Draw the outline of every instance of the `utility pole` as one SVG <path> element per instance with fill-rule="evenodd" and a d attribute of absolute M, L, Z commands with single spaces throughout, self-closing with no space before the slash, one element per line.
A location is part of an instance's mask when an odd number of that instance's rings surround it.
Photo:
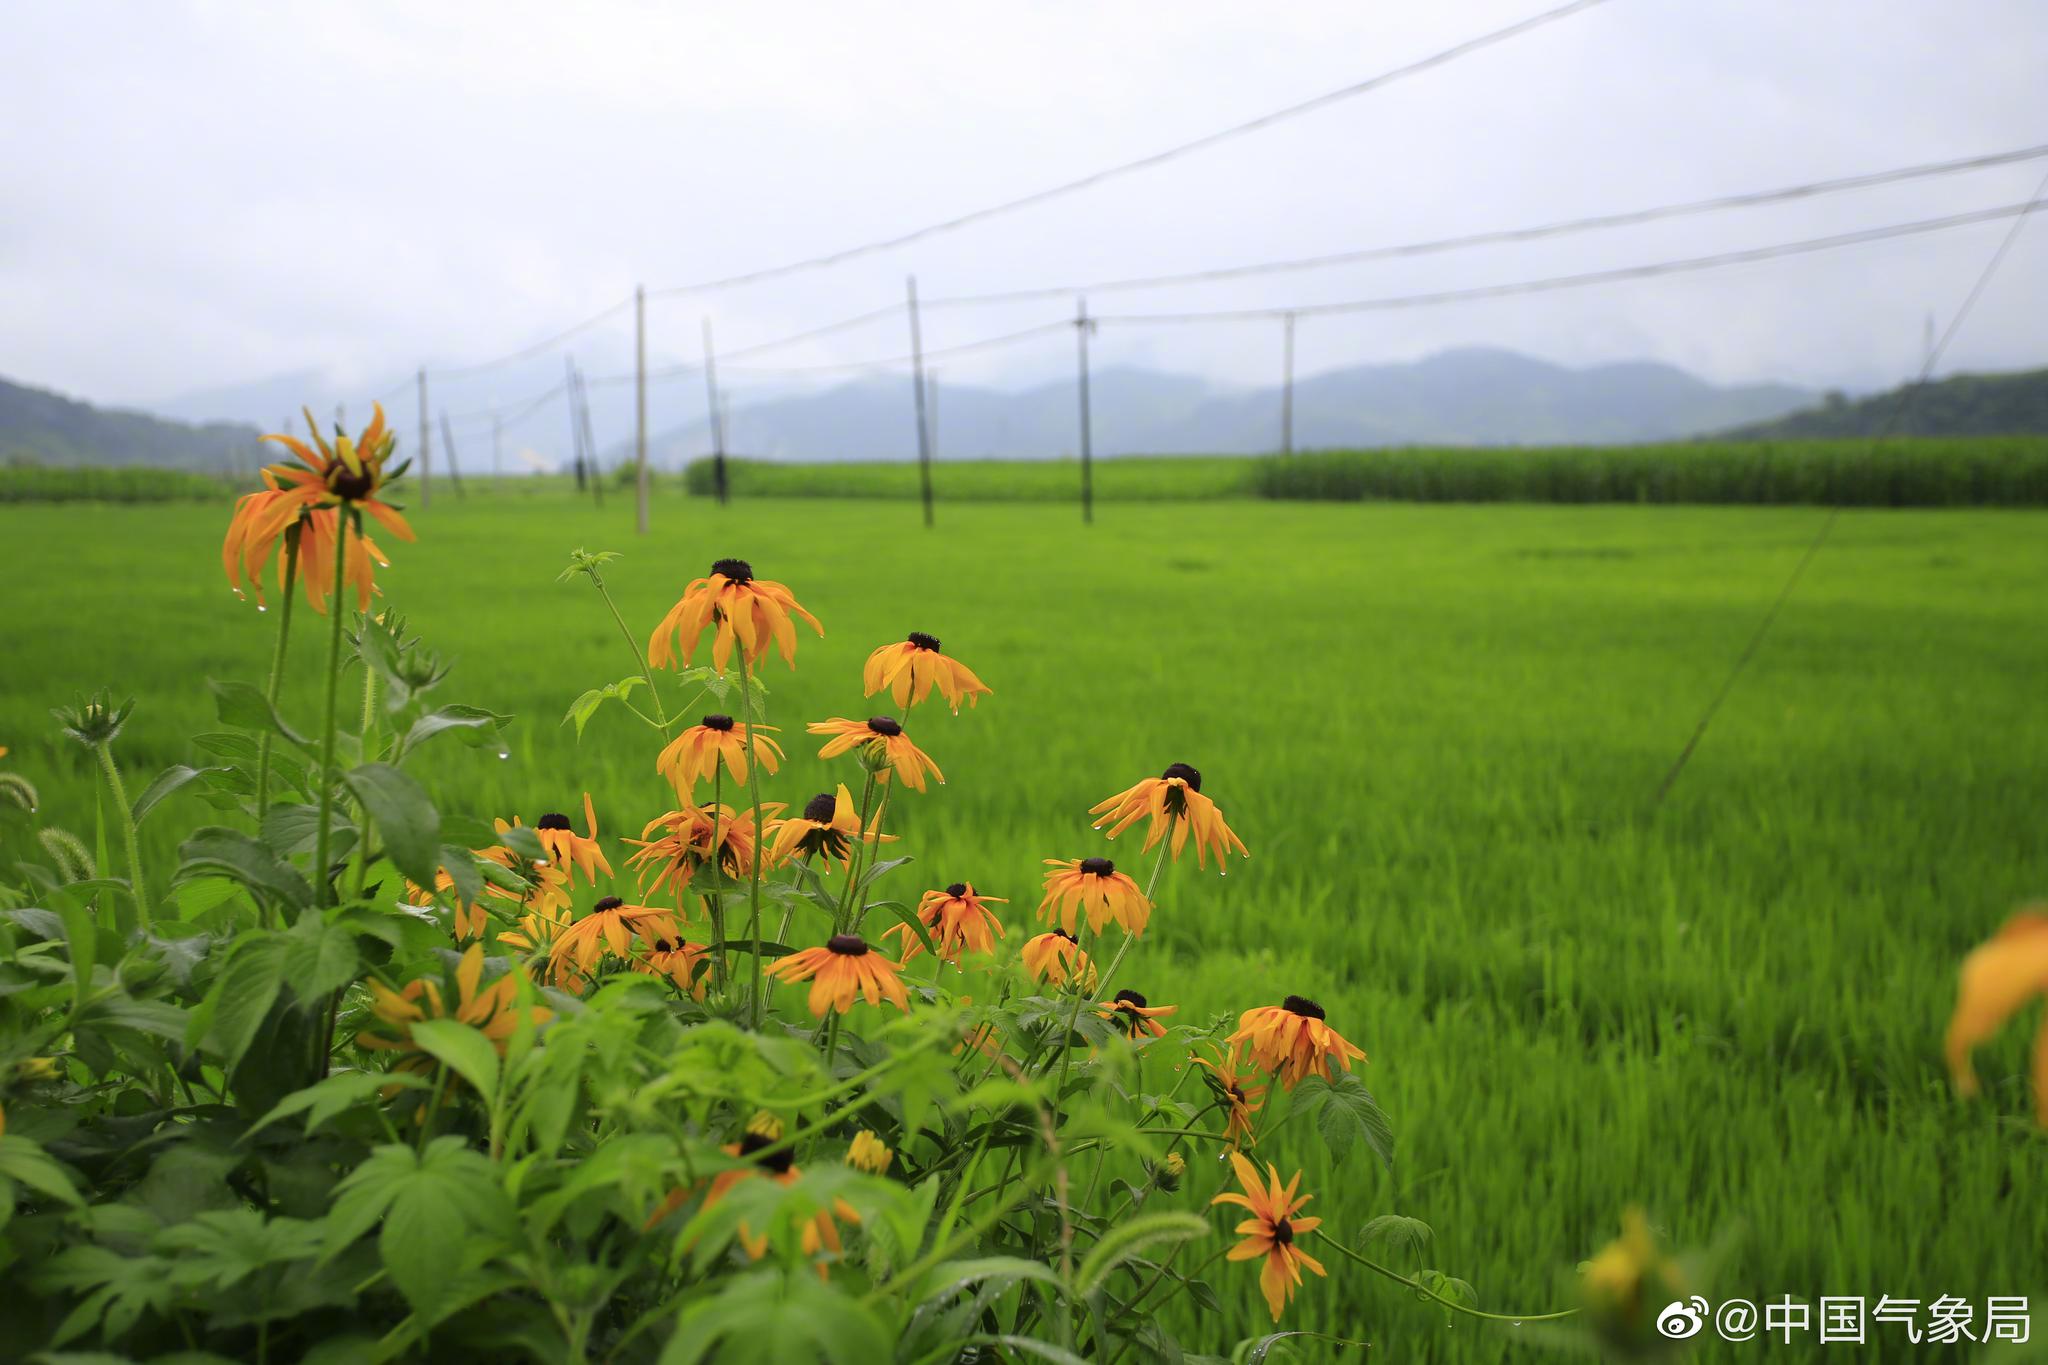
<path fill-rule="evenodd" d="M 457 454 L 451 425 L 445 409 L 439 416 L 439 422 L 444 448 L 447 454 L 451 483 L 460 499 L 464 496 L 460 479 L 457 461 Z"/>
<path fill-rule="evenodd" d="M 1092 328 L 1086 310 L 1085 295 L 1077 299 L 1078 378 L 1083 524 L 1092 524 L 1092 435 L 1088 338 Z"/>
<path fill-rule="evenodd" d="M 570 430 L 573 472 L 578 493 L 586 490 L 586 472 L 578 416 L 575 387 L 575 366 L 572 356 L 565 355 L 565 373 L 564 390 Z"/>
<path fill-rule="evenodd" d="M 637 533 L 646 535 L 649 528 L 648 498 L 649 490 L 647 432 L 647 400 L 645 346 L 645 286 L 636 286 L 635 302 L 636 356 L 635 386 L 636 393 Z"/>
<path fill-rule="evenodd" d="M 1283 315 L 1283 350 L 1284 356 L 1281 422 L 1282 428 L 1282 452 L 1286 455 L 1293 454 L 1293 398 L 1296 313 L 1289 311 Z"/>
<path fill-rule="evenodd" d="M 939 394 L 938 371 L 934 369 L 926 373 L 926 427 L 932 460 L 939 458 Z"/>
<path fill-rule="evenodd" d="M 574 370 L 573 403 L 578 416 L 582 447 L 586 452 L 590 464 L 591 484 L 595 504 L 601 509 L 604 499 L 604 472 L 592 432 L 587 397 L 587 390 L 580 370 Z"/>
<path fill-rule="evenodd" d="M 419 473 L 420 504 L 423 510 L 430 505 L 430 456 L 431 452 L 427 376 L 423 366 L 418 370 L 417 379 L 419 418 Z"/>
<path fill-rule="evenodd" d="M 929 529 L 934 525 L 933 493 L 931 478 L 931 446 L 922 360 L 920 320 L 915 276 L 907 276 L 907 307 L 913 363 L 913 382 L 921 493 L 924 525 Z"/>
<path fill-rule="evenodd" d="M 707 410 L 713 445 L 713 468 L 715 493 L 720 506 L 726 505 L 729 500 L 728 475 L 726 456 L 724 415 L 716 377 L 716 363 L 712 321 L 708 315 L 702 319 L 702 329 L 707 389 Z"/>

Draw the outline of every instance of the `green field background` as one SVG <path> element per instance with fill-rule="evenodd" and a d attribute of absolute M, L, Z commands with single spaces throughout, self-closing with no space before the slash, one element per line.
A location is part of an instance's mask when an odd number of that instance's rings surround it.
<path fill-rule="evenodd" d="M 1123 980 L 1193 1023 L 1302 992 L 1372 1058 L 1364 1073 L 1399 1134 L 1391 1178 L 1361 1154 L 1336 1171 L 1305 1132 L 1273 1157 L 1303 1166 L 1328 1232 L 1349 1237 L 1372 1215 L 1399 1211 L 1437 1229 L 1436 1266 L 1471 1281 L 1489 1310 L 1549 1308 L 1632 1202 L 1682 1247 L 1733 1238 L 1714 1296 L 2016 1294 L 2048 1290 L 2048 1205 L 2036 1198 L 2046 1146 L 2030 1125 L 2021 1029 L 1986 1053 L 1987 1102 L 1952 1100 L 1938 1051 L 1958 958 L 2022 901 L 2048 893 L 2048 513 L 1846 511 L 1661 814 L 1645 801 L 1825 514 L 1819 509 L 1167 502 L 1105 506 L 1092 529 L 1057 504 L 946 505 L 929 533 L 908 503 L 778 499 L 719 506 L 670 494 L 654 503 L 654 535 L 636 539 L 624 497 L 599 510 L 564 496 L 439 498 L 381 579 L 390 601 L 458 665 L 441 696 L 519 715 L 508 760 L 448 746 L 423 773 L 444 809 L 533 818 L 593 793 L 608 841 L 667 808 L 649 732 L 618 710 L 601 713 L 580 742 L 559 720 L 577 693 L 631 671 L 624 646 L 586 584 L 554 581 L 570 548 L 623 550 L 607 575 L 640 632 L 717 556 L 738 555 L 792 587 L 828 631 L 766 676 L 791 759 L 767 797 L 797 803 L 849 771 L 819 764 L 803 721 L 872 713 L 858 682 L 869 649 L 923 629 L 983 675 L 996 694 L 960 719 L 920 710 L 909 730 L 945 770 L 948 785 L 891 806 L 918 889 L 962 878 L 1009 900 L 1010 945 L 1025 937 L 1044 858 L 1123 851 L 1087 829 L 1089 805 L 1176 760 L 1193 763 L 1254 855 L 1223 877 L 1177 868 Z M 48 708 L 98 684 L 140 697 L 119 749 L 136 788 L 213 726 L 206 677 L 262 679 L 275 620 L 229 594 L 217 561 L 226 504 L 0 506 L 7 565 L 0 745 L 44 793 L 43 817 L 93 839 L 91 772 L 55 735 Z M 1333 1277 L 1305 1288 L 1288 1323 L 1372 1340 L 1375 1359 L 1489 1361 L 1510 1353 L 1512 1330 L 1457 1324 L 1329 1257 Z M 1265 1328 L 1253 1271 L 1217 1266 L 1228 1322 L 1169 1306 L 1182 1340 L 1214 1347 Z M 311 727 L 321 627 L 302 611 L 285 711 Z M 182 796 L 144 832 L 159 879 L 171 867 L 173 827 L 212 817 Z M 1193 1207 L 1221 1175 L 1204 1152 L 1181 1199 Z M 1798 1358 L 1802 1349 L 1752 1344 L 1707 1358 Z"/>

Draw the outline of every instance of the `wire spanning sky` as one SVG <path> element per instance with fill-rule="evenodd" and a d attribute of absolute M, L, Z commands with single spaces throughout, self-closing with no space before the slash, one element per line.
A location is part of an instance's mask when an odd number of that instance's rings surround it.
<path fill-rule="evenodd" d="M 105 401 L 146 403 L 308 370 L 336 388 L 384 389 L 418 366 L 458 367 L 523 347 L 627 295 L 822 253 L 1013 198 L 1349 84 L 1542 11 L 1545 0 L 1478 0 L 1457 6 L 1157 4 L 968 6 L 910 3 L 721 6 L 365 3 L 267 6 L 165 2 L 15 8 L 0 123 L 9 190 L 0 213 L 0 375 Z M 893 302 L 911 270 L 931 297 L 1232 265 L 1517 226 L 2014 148 L 2048 139 L 2037 75 L 2048 11 L 2031 0 L 1612 0 L 1428 72 L 1150 170 L 871 257 L 727 292 L 650 303 L 650 365 L 695 361 L 705 312 L 733 349 Z M 1916 367 L 1928 313 L 1944 322 L 2006 224 L 1998 222 L 1689 277 L 1301 322 L 1296 349 L 1302 373 L 1471 345 L 1501 345 L 1567 364 L 1658 358 L 1716 379 L 1876 386 Z M 1117 295 L 1116 313 L 1252 308 L 1477 286 L 1727 251 L 2025 200 L 2042 174 L 2038 163 L 1556 239 Z M 1943 369 L 2047 363 L 2048 232 L 2035 225 Z M 1097 359 L 1266 384 L 1278 373 L 1276 330 L 1253 325 L 1103 329 Z M 1022 385 L 1071 372 L 1071 338 L 1056 334 L 949 363 L 950 379 Z M 928 315 L 925 342 L 940 348 L 1070 314 L 1071 303 L 1023 301 Z M 886 315 L 776 354 L 792 366 L 900 354 L 908 337 Z M 627 312 L 573 342 L 587 371 L 613 373 L 631 361 Z M 520 398 L 485 374 L 453 383 L 445 401 L 462 409 Z"/>

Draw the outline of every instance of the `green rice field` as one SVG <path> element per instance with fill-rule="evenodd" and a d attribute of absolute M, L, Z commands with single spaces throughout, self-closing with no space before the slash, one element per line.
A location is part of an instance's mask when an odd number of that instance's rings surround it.
<path fill-rule="evenodd" d="M 576 695 L 634 671 L 624 644 L 584 580 L 555 580 L 572 548 L 622 550 L 605 575 L 642 639 L 687 581 L 727 554 L 790 586 L 827 629 L 766 675 L 789 761 L 763 794 L 796 804 L 845 775 L 817 761 L 804 721 L 871 714 L 858 685 L 866 652 L 915 628 L 936 635 L 995 689 L 974 712 L 919 714 L 913 731 L 948 783 L 890 806 L 917 888 L 964 879 L 1008 900 L 1009 944 L 1026 938 L 1045 858 L 1123 852 L 1087 827 L 1089 805 L 1176 761 L 1192 762 L 1253 855 L 1225 876 L 1170 869 L 1148 934 L 1119 979 L 1196 1023 L 1299 992 L 1371 1056 L 1363 1073 L 1398 1134 L 1393 1175 L 1360 1157 L 1335 1170 L 1312 1139 L 1271 1155 L 1303 1167 L 1326 1231 L 1349 1239 L 1375 1214 L 1404 1213 L 1436 1230 L 1431 1265 L 1472 1282 L 1483 1309 L 1532 1312 L 1569 1304 L 1573 1268 L 1611 1238 L 1633 1203 L 1678 1247 L 1723 1246 L 1710 1297 L 2010 1295 L 2048 1292 L 2048 1220 L 2020 1026 L 1981 1056 L 1987 1098 L 1967 1106 L 1952 1098 L 1939 1050 L 1959 958 L 2019 904 L 2048 894 L 2048 513 L 2016 510 L 1846 510 L 1662 809 L 1650 795 L 1825 514 L 1821 508 L 1110 499 L 1090 527 L 1057 503 L 945 503 L 931 532 L 903 501 L 681 498 L 670 487 L 642 540 L 623 495 L 598 508 L 564 494 L 437 500 L 379 578 L 391 603 L 457 665 L 441 697 L 517 714 L 508 758 L 451 745 L 420 772 L 447 811 L 533 818 L 593 796 L 607 843 L 668 808 L 648 729 L 611 707 L 579 739 L 561 720 Z M 100 684 L 142 699 L 118 745 L 135 789 L 215 725 L 203 678 L 263 678 L 275 620 L 231 595 L 220 573 L 220 503 L 0 505 L 8 563 L 0 744 L 42 793 L 42 817 L 95 842 L 89 759 L 57 736 L 48 709 Z M 1288 1325 L 1372 1341 L 1371 1360 L 1483 1361 L 1547 1354 L 1512 1328 L 1458 1321 L 1334 1259 L 1290 1309 Z M 1220 1262 L 1207 1274 L 1227 1312 L 1220 1322 L 1175 1299 L 1166 1310 L 1180 1339 L 1218 1350 L 1269 1327 L 1253 1270 Z M 284 712 L 311 719 L 324 640 L 302 611 Z M 1801 1345 L 1705 1346 L 1704 1359 L 1824 1357 L 1810 1334 Z M 184 794 L 185 816 L 145 826 L 146 856 L 168 869 L 174 832 L 205 816 Z M 1223 1174 L 1205 1148 L 1178 1199 L 1196 1210 Z M 1905 1351 L 1898 1337 L 1842 1360 Z"/>

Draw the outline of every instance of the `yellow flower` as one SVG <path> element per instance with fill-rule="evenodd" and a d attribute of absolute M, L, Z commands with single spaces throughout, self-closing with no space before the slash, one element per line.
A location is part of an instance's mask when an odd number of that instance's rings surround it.
<path fill-rule="evenodd" d="M 944 889 L 924 892 L 916 912 L 917 920 L 926 927 L 942 960 L 956 963 L 965 952 L 992 953 L 995 938 L 1006 935 L 1003 926 L 988 905 L 1008 903 L 1004 899 L 978 895 L 971 883 L 955 882 Z M 900 949 L 904 965 L 924 950 L 924 946 L 907 924 L 898 924 L 884 934 L 901 935 Z"/>
<path fill-rule="evenodd" d="M 1171 852 L 1177 861 L 1192 835 L 1199 866 L 1205 867 L 1208 854 L 1213 851 L 1221 873 L 1230 850 L 1248 857 L 1245 846 L 1225 823 L 1216 803 L 1201 794 L 1202 774 L 1189 764 L 1173 763 L 1159 778 L 1147 779 L 1092 807 L 1090 813 L 1099 816 L 1095 828 L 1109 827 L 1107 837 L 1114 838 L 1139 820 L 1149 817 L 1151 822 L 1142 851 L 1150 851 L 1171 831 Z"/>
<path fill-rule="evenodd" d="M 657 942 L 680 940 L 681 933 L 671 911 L 654 907 L 625 904 L 620 897 L 606 896 L 597 901 L 591 911 L 557 936 L 549 952 L 558 972 L 569 968 L 586 976 L 607 953 L 623 959 L 634 955 L 631 948 L 636 937 L 645 949 L 652 950 Z"/>
<path fill-rule="evenodd" d="M 1234 1149 L 1253 1143 L 1254 1116 L 1263 1104 L 1267 1089 L 1264 1084 L 1252 1084 L 1253 1074 L 1243 1068 L 1237 1048 L 1217 1047 L 1212 1058 L 1196 1054 L 1192 1060 L 1208 1072 L 1207 1081 L 1225 1106 L 1226 1124 L 1223 1135 Z"/>
<path fill-rule="evenodd" d="M 584 798 L 587 834 L 577 835 L 568 816 L 559 812 L 550 812 L 541 816 L 534 827 L 536 838 L 548 853 L 551 864 L 571 872 L 580 871 L 588 884 L 594 887 L 598 884 L 596 873 L 601 870 L 607 878 L 613 875 L 612 869 L 601 848 L 592 800 L 586 791 Z M 516 816 L 509 825 L 501 818 L 495 821 L 495 827 L 500 836 L 521 824 Z"/>
<path fill-rule="evenodd" d="M 872 1131 L 863 1129 L 852 1139 L 847 1156 L 847 1163 L 857 1169 L 873 1174 L 880 1175 L 888 1169 L 893 1159 L 893 1151 Z"/>
<path fill-rule="evenodd" d="M 1131 877 L 1117 871 L 1112 859 L 1090 858 L 1065 860 L 1047 859 L 1050 870 L 1045 876 L 1045 894 L 1038 908 L 1038 917 L 1049 924 L 1058 923 L 1069 935 L 1075 931 L 1078 915 L 1084 913 L 1091 930 L 1098 933 L 1112 920 L 1134 936 L 1143 932 L 1152 907 Z"/>
<path fill-rule="evenodd" d="M 1991 940 L 1970 952 L 1960 970 L 1957 1002 L 1947 1029 L 1945 1051 L 1955 1085 L 1962 1096 L 1975 1096 L 1981 1088 L 1971 1063 L 1971 1051 L 1998 1030 L 2030 997 L 2048 993 L 2048 905 L 2028 907 L 2013 914 Z M 2044 1016 L 2033 1050 L 2032 1075 L 2037 1124 L 2048 1128 L 2048 1016 Z"/>
<path fill-rule="evenodd" d="M 1580 1267 L 1579 1291 L 1589 1329 L 1622 1357 L 1655 1354 L 1671 1343 L 1656 1330 L 1655 1317 L 1665 1306 L 1685 1297 L 1689 1289 L 1679 1265 L 1660 1249 L 1641 1208 L 1630 1208 L 1624 1213 L 1622 1234 Z"/>
<path fill-rule="evenodd" d="M 939 639 L 913 630 L 903 643 L 882 646 L 870 653 L 864 668 L 864 695 L 870 696 L 887 689 L 900 709 L 925 701 L 935 685 L 956 715 L 963 699 L 972 707 L 979 696 L 993 694 L 967 667 L 941 653 Z"/>
<path fill-rule="evenodd" d="M 1241 1014 L 1238 1030 L 1225 1041 L 1232 1043 L 1245 1042 L 1253 1063 L 1276 1072 L 1282 1087 L 1291 1091 L 1305 1075 L 1334 1073 L 1336 1063 L 1349 1071 L 1352 1058 L 1367 1059 L 1363 1050 L 1348 1042 L 1327 1025 L 1325 1011 L 1317 1002 L 1289 994 L 1280 1006 L 1257 1007 Z"/>
<path fill-rule="evenodd" d="M 638 869 L 640 894 L 667 888 L 682 908 L 683 896 L 699 869 L 716 858 L 719 869 L 728 877 L 745 877 L 751 872 L 758 845 L 752 810 L 719 805 L 703 808 L 687 805 L 648 822 L 640 839 L 622 841 L 641 850 L 627 858 L 627 866 Z M 783 807 L 769 802 L 761 808 L 769 817 Z M 665 831 L 658 837 L 652 837 L 657 830 Z"/>
<path fill-rule="evenodd" d="M 1132 990 L 1124 989 L 1117 992 L 1113 998 L 1098 1010 L 1099 1014 L 1134 1040 L 1140 1037 L 1156 1038 L 1164 1036 L 1166 1029 L 1158 1020 L 1177 1011 L 1177 1006 L 1149 1006 L 1146 996 Z"/>
<path fill-rule="evenodd" d="M 819 857 L 849 865 L 855 840 L 896 842 L 896 836 L 878 834 L 871 822 L 864 833 L 860 823 L 860 813 L 846 785 L 839 784 L 835 793 L 820 793 L 805 804 L 799 815 L 767 822 L 767 831 L 770 842 L 769 863 L 779 863 L 796 856 Z"/>
<path fill-rule="evenodd" d="M 517 966 L 496 978 L 488 987 L 481 986 L 484 959 L 482 943 L 473 943 L 465 950 L 455 970 L 456 1000 L 452 1012 L 445 1004 L 442 981 L 433 977 L 416 978 L 397 992 L 371 978 L 372 1012 L 379 1024 L 360 1031 L 356 1041 L 366 1049 L 405 1052 L 396 1069 L 425 1073 L 437 1064 L 412 1041 L 411 1026 L 428 1019 L 452 1018 L 478 1029 L 503 1055 L 509 1038 L 524 1019 L 539 1027 L 553 1018 L 553 1011 L 541 1006 L 517 1007 L 520 988 L 531 984 L 523 970 Z"/>
<path fill-rule="evenodd" d="M 1093 990 L 1097 979 L 1097 972 L 1091 958 L 1070 933 L 1059 928 L 1035 936 L 1024 944 L 1021 955 L 1025 967 L 1035 981 L 1058 987 L 1074 982 L 1083 990 Z"/>
<path fill-rule="evenodd" d="M 824 946 L 810 948 L 782 957 L 768 967 L 767 973 L 789 982 L 813 981 L 807 1002 L 810 1012 L 821 1019 L 830 1009 L 843 1014 L 850 1010 L 858 994 L 874 1005 L 886 999 L 907 1012 L 909 1001 L 896 964 L 870 948 L 858 934 L 835 934 Z"/>
<path fill-rule="evenodd" d="M 873 760 L 878 781 L 887 782 L 893 772 L 901 776 L 906 786 L 919 792 L 925 792 L 927 773 L 943 785 L 945 778 L 934 762 L 908 738 L 899 722 L 889 717 L 874 717 L 864 721 L 837 718 L 807 725 L 810 734 L 833 737 L 820 749 L 819 757 L 828 760 L 857 748 L 861 748 L 863 758 Z"/>
<path fill-rule="evenodd" d="M 308 412 L 307 421 L 317 450 L 290 436 L 274 434 L 263 437 L 288 447 L 306 467 L 282 463 L 261 470 L 265 488 L 238 499 L 222 549 L 223 568 L 238 596 L 246 579 L 262 604 L 265 567 L 275 549 L 279 582 L 283 585 L 287 551 L 278 544 L 295 524 L 300 528 L 297 572 L 311 607 L 324 615 L 333 584 L 334 539 L 345 512 L 354 507 L 367 512 L 402 540 L 413 541 L 414 533 L 396 509 L 376 497 L 386 480 L 385 464 L 396 445 L 379 404 L 369 425 L 356 439 L 341 433 L 330 446 Z M 389 564 L 382 553 L 354 521 L 354 536 L 344 551 L 344 578 L 357 589 L 358 608 L 366 610 L 375 587 L 371 563 Z"/>
<path fill-rule="evenodd" d="M 672 939 L 656 938 L 644 954 L 633 959 L 632 970 L 666 978 L 696 999 L 703 1000 L 709 981 L 709 945 L 681 938 Z"/>
<path fill-rule="evenodd" d="M 1238 1204 L 1252 1214 L 1233 1229 L 1246 1239 L 1225 1253 L 1230 1262 L 1264 1258 L 1260 1284 L 1275 1323 L 1302 1280 L 1301 1270 L 1305 1268 L 1320 1276 L 1327 1275 L 1322 1265 L 1296 1245 L 1299 1238 L 1320 1226 L 1320 1218 L 1299 1218 L 1294 1215 L 1311 1197 L 1295 1195 L 1302 1175 L 1299 1170 L 1283 1189 L 1276 1168 L 1268 1164 L 1268 1179 L 1262 1179 L 1256 1166 L 1240 1153 L 1231 1152 L 1232 1165 L 1244 1192 L 1218 1193 L 1211 1204 Z"/>
<path fill-rule="evenodd" d="M 647 650 L 651 667 L 666 668 L 678 657 L 688 666 L 706 628 L 716 625 L 712 654 L 713 668 L 725 672 L 736 639 L 748 666 L 758 665 L 772 642 L 793 669 L 797 635 L 790 616 L 802 617 L 822 638 L 822 628 L 816 618 L 801 606 L 783 583 L 755 579 L 751 566 L 741 559 L 718 559 L 708 577 L 693 580 L 654 631 Z"/>
<path fill-rule="evenodd" d="M 745 725 L 725 714 L 704 715 L 700 724 L 685 729 L 659 753 L 656 762 L 657 771 L 671 780 L 680 802 L 690 803 L 696 783 L 711 778 L 722 759 L 734 782 L 742 785 L 748 781 L 747 736 L 752 730 L 756 757 L 763 772 L 775 774 L 783 754 L 776 742 L 768 736 L 774 727 Z"/>

